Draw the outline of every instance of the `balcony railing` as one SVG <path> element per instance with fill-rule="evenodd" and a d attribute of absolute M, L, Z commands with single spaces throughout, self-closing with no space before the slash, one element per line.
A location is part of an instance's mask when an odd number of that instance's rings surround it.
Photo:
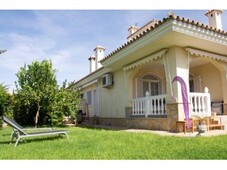
<path fill-rule="evenodd" d="M 148 92 L 147 92 L 145 97 L 132 99 L 132 115 L 135 116 L 143 116 L 147 117 L 149 116 L 166 115 L 166 108 L 167 102 L 166 98 L 167 96 L 165 93 L 164 95 L 150 96 Z M 207 88 L 206 88 L 204 93 L 189 93 L 189 106 L 190 110 L 189 111 L 190 116 L 211 116 L 211 106 L 210 95 Z"/>
<path fill-rule="evenodd" d="M 149 92 L 147 92 L 146 95 L 146 97 L 133 99 L 132 102 L 132 115 L 135 116 L 143 116 L 148 117 L 149 115 L 153 116 L 158 115 L 166 115 L 166 95 L 149 96 Z"/>
<path fill-rule="evenodd" d="M 211 105 L 210 94 L 208 88 L 205 88 L 205 93 L 189 93 L 190 112 L 191 117 L 192 115 L 199 116 L 211 116 Z"/>

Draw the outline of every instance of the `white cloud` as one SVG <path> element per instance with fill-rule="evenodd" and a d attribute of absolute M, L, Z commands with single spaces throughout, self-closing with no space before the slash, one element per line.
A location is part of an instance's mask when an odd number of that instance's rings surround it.
<path fill-rule="evenodd" d="M 56 43 L 52 40 L 42 36 L 28 36 L 12 32 L 13 33 L 3 35 L 5 40 L 6 38 L 8 42 L 9 40 L 9 46 L 5 55 L 1 57 L 1 61 L 0 62 L 1 67 L 7 68 L 15 72 L 17 70 L 26 63 L 30 63 L 34 60 L 39 60 L 46 57 L 46 55 L 45 51 L 50 49 L 53 48 Z"/>
<path fill-rule="evenodd" d="M 52 59 L 53 65 L 58 71 L 57 73 L 62 76 L 61 80 L 66 79 L 72 79 L 74 80 L 82 77 L 77 77 L 79 76 L 85 76 L 85 73 L 89 74 L 88 73 L 89 64 L 88 59 L 89 56 L 84 57 L 87 52 L 87 48 L 83 46 L 74 44 L 74 45 L 63 50 L 61 50 L 51 55 L 50 56 L 51 61 Z M 70 75 L 78 75 L 76 76 L 74 76 L 70 77 Z"/>

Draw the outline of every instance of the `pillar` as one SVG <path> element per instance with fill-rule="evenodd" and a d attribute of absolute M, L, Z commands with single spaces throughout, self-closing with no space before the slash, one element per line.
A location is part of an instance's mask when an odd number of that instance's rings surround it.
<path fill-rule="evenodd" d="M 169 49 L 168 52 L 165 57 L 166 57 L 166 61 L 164 62 L 165 66 L 165 70 L 167 82 L 166 86 L 167 88 L 167 101 L 169 106 L 167 106 L 167 114 L 168 120 L 172 122 L 172 123 L 171 127 L 177 120 L 184 120 L 185 118 L 183 106 L 183 102 L 182 98 L 181 87 L 180 83 L 175 81 L 173 84 L 172 81 L 175 76 L 180 76 L 185 82 L 187 87 L 188 95 L 189 93 L 189 58 L 187 52 L 182 48 L 174 46 Z"/>

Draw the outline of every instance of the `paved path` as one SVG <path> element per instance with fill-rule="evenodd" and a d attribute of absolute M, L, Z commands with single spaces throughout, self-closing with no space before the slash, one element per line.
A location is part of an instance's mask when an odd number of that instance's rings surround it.
<path fill-rule="evenodd" d="M 142 133 L 140 132 L 147 133 L 153 133 L 161 135 L 170 136 L 188 137 L 194 137 L 199 133 L 197 132 L 192 133 L 190 132 L 182 133 L 184 132 L 177 133 L 165 131 L 151 130 L 145 130 L 131 129 L 127 129 L 123 131 L 138 133 Z M 223 135 L 227 135 L 227 130 L 209 130 L 211 131 L 206 131 L 206 132 L 201 134 L 201 136 L 207 136 L 205 137 L 212 136 Z"/>
<path fill-rule="evenodd" d="M 185 132 L 187 133 L 180 132 L 178 133 L 165 131 L 155 130 L 150 130 L 136 129 L 132 129 L 121 127 L 108 126 L 94 125 L 87 125 L 90 127 L 98 128 L 109 129 L 123 131 L 137 133 L 153 133 L 161 135 L 170 136 L 188 137 L 194 137 L 199 133 L 197 132 L 192 133 L 190 132 Z M 205 136 L 207 137 L 212 136 L 223 135 L 227 135 L 227 130 L 210 130 L 203 133 L 202 132 L 201 136 Z M 86 127 L 86 125 L 80 125 L 78 126 L 85 127 Z"/>

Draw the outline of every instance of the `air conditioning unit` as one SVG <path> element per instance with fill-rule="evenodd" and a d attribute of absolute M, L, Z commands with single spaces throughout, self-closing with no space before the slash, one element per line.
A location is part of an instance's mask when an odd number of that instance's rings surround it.
<path fill-rule="evenodd" d="M 110 73 L 105 73 L 107 74 L 103 75 L 102 79 L 102 83 L 104 88 L 109 88 L 113 86 L 113 75 Z"/>

